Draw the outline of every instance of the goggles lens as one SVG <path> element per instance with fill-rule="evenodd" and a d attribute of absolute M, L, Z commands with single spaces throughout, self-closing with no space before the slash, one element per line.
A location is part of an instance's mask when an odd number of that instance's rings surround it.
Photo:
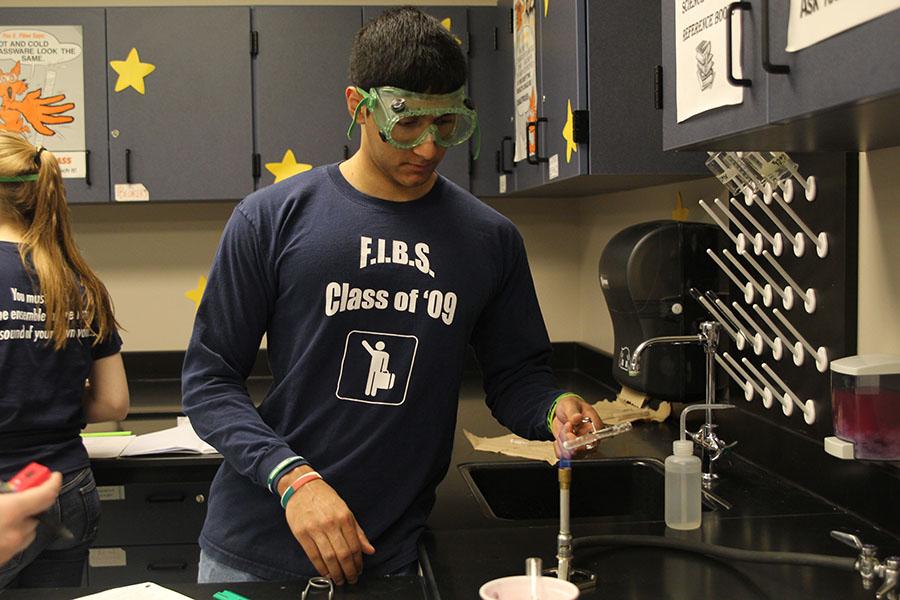
<path fill-rule="evenodd" d="M 356 111 L 364 104 L 373 116 L 382 138 L 386 142 L 400 149 L 409 149 L 424 143 L 431 137 L 436 144 L 445 147 L 461 144 L 470 138 L 477 127 L 477 114 L 466 97 L 464 88 L 448 94 L 422 94 L 386 86 L 372 89 L 367 93 L 362 90 L 363 99 Z"/>
<path fill-rule="evenodd" d="M 438 145 L 447 147 L 459 144 L 465 141 L 470 137 L 474 127 L 474 122 L 469 115 L 458 113 L 449 112 L 439 115 L 418 115 L 404 117 L 396 121 L 386 136 L 392 141 L 399 146 L 407 148 L 415 146 L 425 142 L 430 135 Z"/>

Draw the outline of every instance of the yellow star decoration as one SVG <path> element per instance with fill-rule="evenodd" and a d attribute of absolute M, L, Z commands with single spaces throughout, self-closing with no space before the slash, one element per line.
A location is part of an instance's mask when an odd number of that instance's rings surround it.
<path fill-rule="evenodd" d="M 199 276 L 197 287 L 184 293 L 184 296 L 195 303 L 195 312 L 198 308 L 207 284 L 207 280 L 205 276 Z"/>
<path fill-rule="evenodd" d="M 114 91 L 119 92 L 131 87 L 141 94 L 145 94 L 144 78 L 156 69 L 156 65 L 141 62 L 138 52 L 136 48 L 132 48 L 128 55 L 127 59 L 123 61 L 110 61 L 110 66 L 119 74 Z"/>
<path fill-rule="evenodd" d="M 577 152 L 578 149 L 574 139 L 573 113 L 571 105 L 571 100 L 568 100 L 567 109 L 567 116 L 565 124 L 562 131 L 562 136 L 566 141 L 566 161 L 567 163 L 571 162 L 571 158 L 572 152 Z"/>
<path fill-rule="evenodd" d="M 544 16 L 545 18 L 548 16 L 548 12 L 549 8 L 550 0 L 544 0 Z"/>
<path fill-rule="evenodd" d="M 441 20 L 441 25 L 448 31 L 452 33 L 452 21 L 450 17 Z M 462 40 L 458 37 L 454 35 L 453 36 L 456 41 L 458 45 L 462 45 Z"/>
<path fill-rule="evenodd" d="M 295 156 L 292 150 L 288 149 L 280 162 L 273 162 L 265 164 L 266 169 L 275 176 L 274 184 L 292 176 L 312 169 L 312 165 L 303 163 L 297 163 Z"/>
<path fill-rule="evenodd" d="M 689 217 L 689 209 L 683 205 L 683 201 L 682 196 L 680 192 L 676 192 L 676 203 L 675 207 L 672 212 L 672 219 L 676 221 L 687 221 Z"/>

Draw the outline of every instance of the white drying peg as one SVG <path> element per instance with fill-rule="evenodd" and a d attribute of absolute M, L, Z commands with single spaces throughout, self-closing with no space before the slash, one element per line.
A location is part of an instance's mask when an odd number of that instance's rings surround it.
<path fill-rule="evenodd" d="M 716 353 L 714 356 L 717 362 L 735 382 L 738 386 L 742 388 L 744 395 L 746 401 L 752 401 L 754 394 L 754 388 L 750 381 L 740 378 L 734 370 Z"/>
<path fill-rule="evenodd" d="M 728 352 L 724 352 L 723 355 L 730 365 L 738 374 L 749 382 L 755 391 L 759 394 L 761 398 L 764 396 L 764 390 L 749 373 L 747 373 L 744 369 Z"/>
<path fill-rule="evenodd" d="M 804 413 L 804 419 L 807 424 L 813 424 L 815 421 L 815 405 L 811 398 L 804 404 L 793 392 L 786 384 L 781 377 L 770 368 L 766 363 L 762 363 L 763 368 L 773 379 L 777 383 L 781 386 L 784 391 L 784 395 Z M 789 416 L 789 411 L 784 413 Z"/>
<path fill-rule="evenodd" d="M 746 358 L 742 356 L 741 363 L 753 373 L 762 384 L 763 388 L 763 406 L 768 409 L 773 406 L 773 400 L 777 398 L 782 405 L 784 401 L 783 397 L 778 393 L 774 386 L 770 384 L 763 374 Z"/>
<path fill-rule="evenodd" d="M 783 340 L 783 344 L 790 350 L 793 356 L 793 361 L 796 366 L 802 366 L 805 356 L 805 351 L 803 346 L 799 341 L 792 344 L 784 333 L 765 313 L 756 303 L 753 306 L 754 311 L 766 322 L 776 335 L 778 340 Z"/>
<path fill-rule="evenodd" d="M 783 345 L 780 338 L 776 336 L 774 340 L 766 334 L 763 330 L 741 306 L 734 301 L 732 305 L 744 318 L 771 349 L 772 353 L 774 359 L 780 361 L 783 355 Z"/>
<path fill-rule="evenodd" d="M 806 236 L 816 245 L 816 249 L 817 255 L 821 258 L 825 258 L 828 253 L 828 239 L 826 233 L 822 232 L 816 235 L 796 213 L 780 195 L 777 191 L 772 193 L 772 197 L 792 219 Z"/>
<path fill-rule="evenodd" d="M 762 285 L 742 266 L 735 256 L 730 253 L 727 249 L 723 249 L 723 254 L 749 281 L 760 294 L 762 296 L 763 302 L 767 307 L 772 305 L 774 300 L 774 296 L 771 285 L 768 284 Z"/>
<path fill-rule="evenodd" d="M 715 212 L 702 198 L 698 203 L 724 232 L 725 232 L 735 245 L 735 248 L 740 252 L 747 248 L 748 238 L 742 233 L 735 235 L 730 229 L 729 225 L 723 222 L 719 216 Z"/>
<path fill-rule="evenodd" d="M 785 239 L 792 245 L 795 257 L 802 257 L 805 252 L 805 236 L 800 232 L 794 234 L 789 229 L 775 214 L 768 206 L 771 202 L 771 185 L 767 182 L 769 192 L 769 199 L 767 202 L 764 195 L 762 201 L 756 196 L 751 197 L 772 222 L 780 229 L 783 234 Z"/>
<path fill-rule="evenodd" d="M 783 238 L 780 232 L 776 232 L 774 235 L 769 233 L 754 216 L 748 212 L 733 196 L 730 201 L 733 206 L 759 231 L 758 235 L 762 235 L 772 245 L 773 251 L 776 256 L 781 256 L 784 247 Z"/>
<path fill-rule="evenodd" d="M 763 254 L 772 265 L 782 276 L 791 287 L 800 296 L 803 301 L 806 312 L 812 314 L 816 308 L 816 296 L 814 288 L 803 289 L 772 256 L 768 251 L 763 251 Z"/>
<path fill-rule="evenodd" d="M 815 200 L 817 193 L 817 182 L 815 176 L 810 176 L 804 179 L 793 164 L 784 165 L 798 183 L 803 187 L 807 201 L 811 201 Z M 789 192 L 792 199 L 793 197 L 793 180 L 786 179 L 782 183 L 782 187 L 785 191 L 786 197 Z"/>
<path fill-rule="evenodd" d="M 763 250 L 764 239 L 761 233 L 754 234 L 737 219 L 732 215 L 726 204 L 715 198 L 714 202 L 719 209 L 727 216 L 729 222 L 734 223 L 736 227 L 740 230 L 747 240 L 751 240 L 754 253 L 760 255 Z"/>
<path fill-rule="evenodd" d="M 825 347 L 814 348 L 799 332 L 777 308 L 772 311 L 785 327 L 787 327 L 809 353 L 815 358 L 817 370 L 823 373 L 827 371 L 829 363 L 827 351 Z"/>
<path fill-rule="evenodd" d="M 748 341 L 751 341 L 753 350 L 756 355 L 761 355 L 764 348 L 764 344 L 761 335 L 756 334 L 745 328 L 740 321 L 720 299 L 711 297 L 708 293 L 709 298 L 714 301 L 716 306 L 720 309 L 722 313 L 726 315 L 734 326 L 739 330 Z"/>
<path fill-rule="evenodd" d="M 723 327 L 723 328 L 735 342 L 735 344 L 738 350 L 743 350 L 746 345 L 747 341 L 743 334 L 741 332 L 734 329 L 729 325 L 727 320 L 716 310 L 708 300 L 698 293 L 695 297 L 703 306 Z"/>
<path fill-rule="evenodd" d="M 792 288 L 788 286 L 782 289 L 775 281 L 749 254 L 745 252 L 742 255 L 771 286 L 774 291 L 782 298 L 782 303 L 785 309 L 789 310 L 793 307 L 794 301 L 794 296 Z"/>
<path fill-rule="evenodd" d="M 720 260 L 711 249 L 707 249 L 706 252 L 726 275 L 733 281 L 736 286 L 743 290 L 745 302 L 752 303 L 754 299 L 754 288 L 753 283 L 749 281 L 745 283 L 741 281 L 721 259 Z"/>
<path fill-rule="evenodd" d="M 793 412 L 794 404 L 784 391 L 782 390 L 773 390 L 773 392 L 782 404 L 782 411 L 785 416 L 790 416 Z M 762 363 L 763 369 L 771 376 L 773 372 L 766 363 Z M 773 388 L 777 388 L 777 384 L 773 384 Z"/>

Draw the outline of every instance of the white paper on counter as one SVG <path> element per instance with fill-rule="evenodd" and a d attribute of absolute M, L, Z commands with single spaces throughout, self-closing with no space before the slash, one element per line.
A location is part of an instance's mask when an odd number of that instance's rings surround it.
<path fill-rule="evenodd" d="M 217 453 L 216 449 L 199 438 L 190 423 L 188 417 L 178 417 L 177 426 L 160 431 L 137 436 L 122 452 L 119 456 L 136 456 L 169 453 L 206 454 Z"/>
<path fill-rule="evenodd" d="M 807 0 L 791 0 L 786 52 L 795 52 L 813 45 L 835 35 L 900 8 L 900 0 L 839 0 L 811 2 Z M 872 57 L 872 60 L 879 60 L 879 57 Z"/>
<path fill-rule="evenodd" d="M 727 7 L 732 0 L 683 0 L 676 3 L 675 34 L 676 56 L 676 102 L 677 122 L 681 122 L 693 116 L 718 107 L 741 104 L 743 100 L 743 88 L 729 83 L 726 72 L 727 66 L 726 43 Z M 742 11 L 738 10 L 733 14 L 732 43 L 733 66 L 732 73 L 735 78 L 743 78 L 741 62 L 741 27 Z"/>
<path fill-rule="evenodd" d="M 193 600 L 192 598 L 168 589 L 151 582 L 143 582 L 145 583 L 136 584 L 112 589 L 102 592 L 76 598 L 73 600 Z"/>
<path fill-rule="evenodd" d="M 83 437 L 82 441 L 87 451 L 90 458 L 114 458 L 120 456 L 125 449 L 136 437 L 134 434 L 127 436 L 111 436 L 89 437 Z"/>

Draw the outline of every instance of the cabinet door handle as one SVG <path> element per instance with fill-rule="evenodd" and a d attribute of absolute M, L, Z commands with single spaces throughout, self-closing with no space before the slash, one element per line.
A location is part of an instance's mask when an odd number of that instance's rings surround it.
<path fill-rule="evenodd" d="M 790 73 L 790 67 L 786 65 L 772 63 L 770 57 L 770 39 L 769 16 L 769 0 L 762 0 L 761 7 L 762 14 L 761 25 L 761 37 L 762 67 L 767 73 L 774 74 L 786 74 Z"/>
<path fill-rule="evenodd" d="M 547 118 L 541 117 L 534 121 L 528 121 L 526 125 L 526 140 L 529 130 L 533 128 L 535 133 L 534 137 L 535 141 L 535 154 L 528 152 L 526 158 L 528 163 L 534 165 L 539 165 L 540 163 L 549 162 L 549 158 L 540 156 L 539 123 L 547 123 Z"/>
<path fill-rule="evenodd" d="M 161 493 L 150 494 L 146 497 L 146 501 L 150 503 L 173 503 L 184 502 L 186 495 L 182 492 L 163 492 Z"/>
<path fill-rule="evenodd" d="M 512 142 L 512 138 L 509 136 L 504 136 L 501 141 L 500 148 L 497 153 L 497 172 L 501 174 L 513 174 L 512 170 L 505 167 L 506 161 L 505 154 L 506 142 Z"/>
<path fill-rule="evenodd" d="M 131 150 L 126 148 L 125 153 L 125 175 L 126 183 L 128 184 L 132 183 L 131 176 Z"/>
<path fill-rule="evenodd" d="M 167 562 L 149 563 L 147 566 L 147 570 L 152 571 L 182 571 L 186 569 L 187 565 L 186 561 L 177 561 L 173 562 Z"/>
<path fill-rule="evenodd" d="M 85 164 L 86 162 L 85 170 L 85 182 L 86 186 L 91 187 L 92 183 L 91 181 L 90 162 L 91 152 L 88 148 L 85 152 Z"/>
<path fill-rule="evenodd" d="M 751 87 L 752 81 L 746 78 L 740 79 L 733 76 L 732 36 L 732 31 L 733 13 L 737 10 L 751 10 L 752 6 L 750 2 L 744 1 L 739 2 L 733 2 L 727 6 L 726 35 L 726 75 L 729 82 L 732 86 L 747 87 Z"/>

